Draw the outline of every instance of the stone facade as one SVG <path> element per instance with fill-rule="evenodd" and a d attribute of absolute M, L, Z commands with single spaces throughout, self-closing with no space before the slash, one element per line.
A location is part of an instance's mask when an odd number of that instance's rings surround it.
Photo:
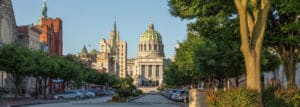
<path fill-rule="evenodd" d="M 134 83 L 139 87 L 157 87 L 163 84 L 163 70 L 167 64 L 166 62 L 168 62 L 164 55 L 164 47 L 160 33 L 154 29 L 154 25 L 150 22 L 148 30 L 147 30 L 142 34 L 138 48 L 139 48 L 138 52 L 138 56 L 134 59 L 129 60 L 128 63 L 129 66 L 127 67 L 128 71 L 128 75 L 132 77 L 134 79 Z"/>
<path fill-rule="evenodd" d="M 11 0 L 0 0 L 0 45 L 15 42 L 16 38 L 16 25 L 14 13 L 12 5 Z"/>
<path fill-rule="evenodd" d="M 17 39 L 17 41 L 30 49 L 35 50 L 41 49 L 40 48 L 40 46 L 39 37 L 41 33 L 41 30 L 38 29 L 31 25 L 28 25 L 24 26 L 18 26 L 17 29 L 18 34 Z"/>
<path fill-rule="evenodd" d="M 110 74 L 115 75 L 121 78 L 125 78 L 127 73 L 126 74 L 127 60 L 127 44 L 126 42 L 121 40 L 120 37 L 119 33 L 117 30 L 116 23 L 115 21 L 113 30 L 110 33 L 110 38 L 107 40 L 103 38 L 104 39 L 101 39 L 99 44 L 100 46 L 99 52 L 98 52 L 94 49 L 90 52 L 88 53 L 86 48 L 84 47 L 82 50 L 82 52 L 77 54 L 76 57 L 80 59 L 81 59 L 81 61 L 92 68 L 96 69 L 100 72 L 106 72 Z"/>
<path fill-rule="evenodd" d="M 108 73 L 119 76 L 120 78 L 124 78 L 126 77 L 127 57 L 127 44 L 126 42 L 121 40 L 120 37 L 119 32 L 117 29 L 116 23 L 115 21 L 113 30 L 110 33 L 110 38 L 107 40 L 103 38 L 100 42 L 100 50 L 98 55 L 97 56 L 96 68 L 101 69 L 105 69 Z"/>
<path fill-rule="evenodd" d="M 98 52 L 94 49 L 90 52 L 87 51 L 86 46 L 84 46 L 81 52 L 77 54 L 76 53 L 76 57 L 80 59 L 82 63 L 91 68 L 95 68 L 93 64 L 94 63 L 95 63 L 97 58 L 97 54 Z"/>

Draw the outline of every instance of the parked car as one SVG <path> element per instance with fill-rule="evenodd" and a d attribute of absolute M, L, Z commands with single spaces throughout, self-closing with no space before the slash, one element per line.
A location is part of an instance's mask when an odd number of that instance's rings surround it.
<path fill-rule="evenodd" d="M 172 98 L 172 94 L 174 94 L 179 90 L 175 89 L 172 89 L 168 92 L 167 97 L 167 98 L 172 99 L 171 96 Z"/>
<path fill-rule="evenodd" d="M 107 90 L 102 90 L 104 91 L 104 95 L 114 95 L 115 93 L 116 92 L 112 89 L 105 89 Z"/>
<path fill-rule="evenodd" d="M 54 95 L 54 99 L 61 99 L 59 100 L 64 99 L 77 99 L 84 98 L 84 94 L 78 91 L 67 91 L 61 94 L 58 94 Z"/>
<path fill-rule="evenodd" d="M 168 94 L 170 90 L 169 89 L 165 89 L 165 92 L 164 90 L 163 96 L 167 97 Z"/>
<path fill-rule="evenodd" d="M 92 92 L 87 90 L 77 90 L 81 93 L 83 93 L 84 97 L 89 98 L 95 98 L 96 97 L 95 93 Z"/>
<path fill-rule="evenodd" d="M 158 92 L 154 91 L 150 91 L 146 94 L 153 95 L 154 95 Z"/>
<path fill-rule="evenodd" d="M 188 101 L 188 91 L 182 90 L 178 91 L 176 93 L 172 94 L 171 99 L 177 101 L 183 102 L 184 101 Z"/>
<path fill-rule="evenodd" d="M 104 94 L 103 90 L 99 89 L 88 89 L 88 91 L 92 92 L 97 96 L 103 96 Z"/>
<path fill-rule="evenodd" d="M 165 90 L 163 90 L 162 92 L 161 90 L 161 95 L 164 96 Z"/>

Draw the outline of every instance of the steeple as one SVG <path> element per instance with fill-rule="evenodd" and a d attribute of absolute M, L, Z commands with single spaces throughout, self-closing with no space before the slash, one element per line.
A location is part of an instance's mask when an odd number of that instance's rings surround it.
<path fill-rule="evenodd" d="M 46 0 L 43 0 L 42 9 L 42 18 L 47 18 L 47 9 Z"/>
<path fill-rule="evenodd" d="M 87 54 L 88 52 L 85 45 L 84 46 L 81 53 L 83 54 Z"/>
<path fill-rule="evenodd" d="M 152 22 L 152 17 L 150 17 L 150 21 L 148 30 L 154 30 L 154 26 Z"/>
<path fill-rule="evenodd" d="M 116 33 L 117 29 L 116 20 L 116 15 L 114 21 L 114 26 L 113 31 L 115 31 Z"/>

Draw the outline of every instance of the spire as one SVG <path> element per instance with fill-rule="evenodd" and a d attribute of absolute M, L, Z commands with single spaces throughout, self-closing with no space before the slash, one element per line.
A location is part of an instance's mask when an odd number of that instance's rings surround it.
<path fill-rule="evenodd" d="M 85 45 L 84 46 L 81 53 L 84 54 L 88 53 L 88 52 Z"/>
<path fill-rule="evenodd" d="M 152 22 L 152 17 L 150 17 L 149 29 L 148 27 L 149 30 L 154 30 L 154 26 Z"/>
<path fill-rule="evenodd" d="M 47 9 L 46 0 L 43 0 L 42 9 L 42 18 L 47 18 Z"/>
<path fill-rule="evenodd" d="M 114 26 L 113 31 L 117 31 L 116 19 L 116 15 L 114 21 Z"/>

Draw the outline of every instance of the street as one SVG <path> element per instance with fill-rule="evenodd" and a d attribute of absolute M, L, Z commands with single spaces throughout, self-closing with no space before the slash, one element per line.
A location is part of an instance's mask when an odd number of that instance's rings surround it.
<path fill-rule="evenodd" d="M 126 102 L 119 103 L 115 102 L 104 102 L 111 98 L 109 97 L 99 98 L 76 101 L 73 101 L 65 103 L 60 103 L 44 104 L 40 105 L 26 106 L 29 107 L 66 107 L 70 106 L 75 107 L 100 107 L 98 106 L 105 107 L 185 107 L 184 105 L 176 102 L 171 101 L 162 96 L 158 95 L 147 95 L 143 97 L 142 97 L 131 102 L 126 103 Z"/>

